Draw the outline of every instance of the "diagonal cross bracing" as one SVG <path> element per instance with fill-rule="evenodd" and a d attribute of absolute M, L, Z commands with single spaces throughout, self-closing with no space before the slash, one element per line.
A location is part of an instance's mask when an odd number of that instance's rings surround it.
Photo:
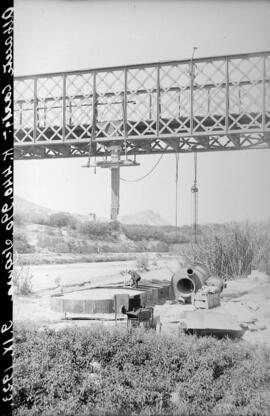
<path fill-rule="evenodd" d="M 164 62 L 60 73 L 15 77 L 14 84 L 14 147 L 16 159 L 79 157 L 88 156 L 91 147 L 91 156 L 101 157 L 109 154 L 109 148 L 113 145 L 120 145 L 120 153 L 129 155 L 168 153 L 197 151 L 197 152 L 262 148 L 270 148 L 270 52 L 212 57 L 181 61 Z"/>

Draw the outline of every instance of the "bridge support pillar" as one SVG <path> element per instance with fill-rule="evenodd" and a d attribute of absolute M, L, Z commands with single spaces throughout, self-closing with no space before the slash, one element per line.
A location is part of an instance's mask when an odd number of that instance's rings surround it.
<path fill-rule="evenodd" d="M 120 168 L 118 167 L 113 167 L 115 168 L 111 168 L 111 217 L 110 217 L 112 221 L 117 221 L 117 218 L 119 213 L 119 209 L 120 183 Z"/>
<path fill-rule="evenodd" d="M 120 147 L 118 146 L 111 146 L 110 151 L 111 149 L 111 159 L 112 163 L 114 163 L 117 165 L 111 167 L 111 214 L 110 219 L 113 221 L 117 221 L 119 210 L 120 202 L 119 204 L 120 198 L 120 166 L 119 168 L 120 160 Z"/>

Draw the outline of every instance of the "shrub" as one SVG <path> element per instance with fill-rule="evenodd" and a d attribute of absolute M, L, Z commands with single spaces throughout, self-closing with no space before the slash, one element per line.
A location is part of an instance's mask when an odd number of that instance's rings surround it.
<path fill-rule="evenodd" d="M 117 221 L 111 222 L 92 222 L 88 221 L 90 222 L 86 222 L 78 224 L 78 229 L 81 233 L 85 234 L 90 238 L 103 239 L 110 240 L 108 241 L 114 240 L 119 233 L 120 227 L 119 223 Z"/>
<path fill-rule="evenodd" d="M 218 231 L 214 231 L 210 228 L 205 227 L 199 240 L 198 244 L 191 244 L 190 247 L 182 252 L 188 261 L 203 263 L 209 268 L 210 272 L 226 279 L 232 279 L 241 276 L 246 276 L 250 274 L 254 258 L 254 246 L 252 242 L 252 233 L 249 224 L 231 224 L 222 226 Z"/>
<path fill-rule="evenodd" d="M 21 328 L 15 329 L 14 364 L 14 415 L 67 415 L 148 415 L 226 415 L 268 415 L 270 411 L 269 391 L 270 371 L 270 350 L 262 347 L 255 348 L 240 341 L 218 340 L 210 337 L 198 338 L 194 336 L 160 336 L 151 332 L 147 333 L 141 330 L 131 331 L 117 329 L 108 331 L 104 328 L 75 328 L 57 331 Z"/>
<path fill-rule="evenodd" d="M 257 269 L 270 275 L 270 221 L 256 224 L 252 224 L 251 228 L 252 234 L 252 239 L 254 254 L 253 264 Z"/>
<path fill-rule="evenodd" d="M 33 253 L 35 252 L 35 248 L 31 245 L 29 243 L 26 234 L 23 232 L 15 231 L 14 234 L 14 250 L 18 252 L 19 253 Z"/>
<path fill-rule="evenodd" d="M 149 259 L 147 255 L 140 255 L 136 260 L 136 268 L 140 270 L 144 270 L 148 269 L 149 263 Z"/>
<path fill-rule="evenodd" d="M 134 241 L 138 241 L 145 240 L 154 239 L 161 240 L 165 236 L 164 235 L 163 231 L 159 227 L 140 225 L 122 225 L 122 228 L 124 233 L 127 237 L 128 238 Z"/>
<path fill-rule="evenodd" d="M 138 225 L 122 225 L 122 229 L 125 235 L 130 239 L 136 242 L 138 241 L 153 240 L 158 240 L 165 243 L 169 244 L 184 243 L 190 241 L 186 234 L 182 232 L 182 231 L 178 226 L 177 233 L 175 227 L 171 226 L 160 226 Z"/>
<path fill-rule="evenodd" d="M 14 222 L 15 226 L 18 225 L 20 225 L 24 223 L 25 219 L 23 215 L 24 214 L 19 213 L 15 211 L 14 214 Z"/>
<path fill-rule="evenodd" d="M 49 218 L 50 225 L 54 227 L 60 227 L 58 228 L 67 227 L 71 227 L 69 228 L 74 229 L 76 228 L 77 220 L 71 215 L 67 213 L 63 213 L 61 212 L 59 213 L 51 214 Z"/>
<path fill-rule="evenodd" d="M 14 268 L 12 276 L 13 292 L 18 295 L 26 296 L 32 293 L 32 280 L 33 276 L 29 267 L 23 267 L 19 268 Z"/>

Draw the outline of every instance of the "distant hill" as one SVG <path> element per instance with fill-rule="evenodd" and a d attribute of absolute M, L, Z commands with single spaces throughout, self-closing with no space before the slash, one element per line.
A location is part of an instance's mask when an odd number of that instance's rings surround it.
<path fill-rule="evenodd" d="M 54 210 L 37 204 L 27 200 L 18 196 L 15 196 L 14 201 L 14 209 L 15 215 L 18 214 L 29 220 L 35 220 L 38 216 L 46 217 L 52 214 L 58 212 Z M 124 224 L 146 225 L 159 226 L 169 225 L 169 223 L 165 220 L 158 214 L 151 210 L 146 210 L 137 213 L 125 216 L 120 216 L 119 221 Z M 88 215 L 78 214 L 71 213 L 73 216 L 82 221 L 86 221 L 89 220 Z M 101 218 L 96 218 L 100 222 L 107 222 L 109 219 Z"/>
<path fill-rule="evenodd" d="M 121 216 L 119 217 L 119 221 L 124 224 L 149 225 L 156 226 L 162 226 L 169 225 L 169 223 L 165 220 L 158 214 L 151 210 L 146 210 L 141 212 L 134 214 L 126 216 Z"/>
<path fill-rule="evenodd" d="M 31 217 L 32 213 L 34 216 L 39 215 L 49 215 L 56 212 L 56 211 L 40 205 L 34 203 L 18 196 L 15 196 L 14 201 L 14 210 L 15 214 L 17 214 L 28 217 Z"/>

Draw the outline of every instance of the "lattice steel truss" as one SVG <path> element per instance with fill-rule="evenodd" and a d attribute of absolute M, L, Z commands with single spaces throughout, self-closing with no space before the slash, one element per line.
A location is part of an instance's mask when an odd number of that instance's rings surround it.
<path fill-rule="evenodd" d="M 165 62 L 81 71 L 37 75 L 15 78 L 14 86 L 15 144 L 15 158 L 22 159 L 89 156 L 105 156 L 109 154 L 109 148 L 117 143 L 121 148 L 121 153 L 126 155 L 169 153 L 177 152 L 231 150 L 270 147 L 270 51 L 250 54 L 204 58 L 182 61 Z"/>

